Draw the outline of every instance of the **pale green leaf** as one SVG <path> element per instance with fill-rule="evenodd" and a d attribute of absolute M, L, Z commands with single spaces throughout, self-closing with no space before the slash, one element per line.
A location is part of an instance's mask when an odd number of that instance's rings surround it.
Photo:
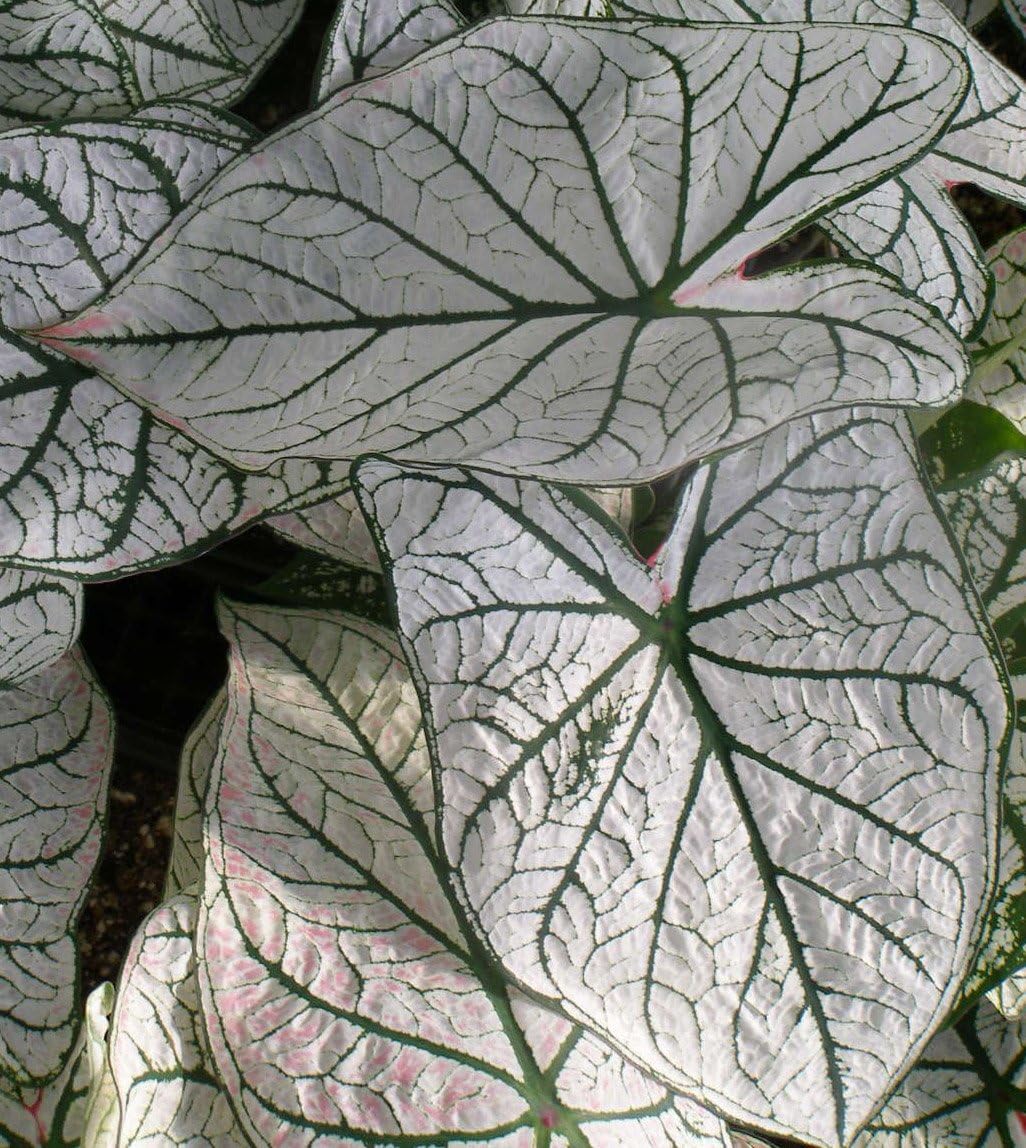
<path fill-rule="evenodd" d="M 901 293 L 893 278 L 868 267 L 824 266 L 754 279 L 735 274 L 751 254 L 914 159 L 933 143 L 962 98 L 965 73 L 956 52 L 916 34 L 829 28 L 685 27 L 679 24 L 564 22 L 523 18 L 488 21 L 418 57 L 413 65 L 346 90 L 223 171 L 102 301 L 74 320 L 37 335 L 111 379 L 223 457 L 253 468 L 285 456 L 344 458 L 369 449 L 418 460 L 475 460 L 497 469 L 598 484 L 640 481 L 715 449 L 749 439 L 796 413 L 853 403 L 936 404 L 951 401 L 965 378 L 964 350 L 932 309 Z"/>
<path fill-rule="evenodd" d="M 455 469 L 417 470 L 374 458 L 356 466 L 356 491 L 390 560 L 399 626 L 427 712 L 446 858 L 481 936 L 514 980 L 560 1007 L 670 1084 L 746 1124 L 815 1143 L 847 1144 L 914 1059 L 953 1003 L 975 950 L 996 867 L 998 777 L 1009 734 L 1007 684 L 982 613 L 920 474 L 905 420 L 881 411 L 800 419 L 696 472 L 685 488 L 673 534 L 649 568 L 577 497 L 564 490 Z"/>
<path fill-rule="evenodd" d="M 454 1148 L 487 1143 L 510 1148 L 727 1147 L 726 1130 L 719 1120 L 661 1087 L 570 1023 L 507 989 L 468 931 L 434 848 L 432 783 L 416 697 L 394 638 L 379 627 L 339 613 L 226 605 L 221 621 L 232 648 L 232 673 L 206 828 L 209 850 L 198 936 L 200 992 L 214 1060 L 253 1144 L 410 1144 Z"/>

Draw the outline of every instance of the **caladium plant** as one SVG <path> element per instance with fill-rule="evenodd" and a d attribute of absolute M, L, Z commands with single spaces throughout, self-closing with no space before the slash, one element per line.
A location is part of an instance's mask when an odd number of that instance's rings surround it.
<path fill-rule="evenodd" d="M 933 0 L 880 4 L 643 0 L 543 0 L 482 12 L 436 0 L 343 0 L 330 15 L 306 113 L 266 137 L 230 111 L 301 16 L 299 0 L 0 1 L 0 1146 L 498 1144 L 504 1148 L 735 1147 L 777 1137 L 822 1146 L 1017 1144 L 1025 1106 L 1026 814 L 1020 695 L 1026 696 L 1026 430 L 1017 405 L 1025 331 L 1022 235 L 1008 236 L 986 257 L 947 192 L 963 180 L 1026 204 L 1026 89 Z M 114 738 L 112 707 L 78 645 L 85 583 L 188 560 L 259 520 L 306 552 L 219 612 L 230 655 L 229 679 L 183 745 L 174 841 L 162 903 L 141 923 L 118 980 L 82 998 L 74 926 L 99 857 Z M 812 224 L 827 237 L 822 257 L 759 273 L 762 253 Z"/>

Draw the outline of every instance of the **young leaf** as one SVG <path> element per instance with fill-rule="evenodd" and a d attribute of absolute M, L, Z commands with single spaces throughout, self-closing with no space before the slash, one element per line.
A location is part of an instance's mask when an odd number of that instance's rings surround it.
<path fill-rule="evenodd" d="M 0 693 L 0 931 L 0 996 L 5 1010 L 0 1032 L 0 1076 L 11 1088 L 32 1089 L 56 1076 L 70 1053 L 80 1024 L 74 928 L 99 851 L 112 747 L 110 707 L 80 656 L 71 653 L 27 681 Z"/>
<path fill-rule="evenodd" d="M 932 157 L 927 157 L 901 176 L 890 180 L 824 217 L 819 224 L 841 249 L 853 257 L 866 259 L 896 276 L 923 301 L 935 306 L 964 340 L 974 338 L 985 318 L 994 291 L 986 260 L 964 215 L 956 208 L 941 179 L 931 170 Z"/>
<path fill-rule="evenodd" d="M 206 829 L 209 850 L 198 936 L 198 973 L 213 1055 L 248 1137 L 256 1144 L 410 1144 L 454 1148 L 487 1143 L 508 1148 L 608 1148 L 628 1144 L 689 1148 L 727 1148 L 727 1131 L 719 1120 L 667 1091 L 565 1020 L 507 989 L 467 929 L 462 910 L 445 881 L 433 838 L 433 790 L 416 697 L 394 639 L 387 631 L 343 614 L 226 605 L 221 622 L 233 649 L 229 700 L 214 777 Z"/>
<path fill-rule="evenodd" d="M 11 335 L 0 336 L 0 561 L 88 577 L 150 568 L 184 559 L 211 546 L 269 513 L 303 506 L 347 485 L 348 466 L 296 459 L 274 465 L 261 474 L 243 474 L 231 468 L 101 380 L 64 359 Z"/>
<path fill-rule="evenodd" d="M 983 1148 L 1011 1148 L 1022 1143 L 1026 1132 L 1026 1022 L 1010 1023 L 985 1000 L 932 1040 L 924 1055 L 856 1143 L 856 1148 L 951 1148 L 962 1145 Z"/>
<path fill-rule="evenodd" d="M 0 568 L 0 690 L 34 675 L 66 653 L 77 639 L 81 624 L 82 590 L 80 583 L 48 575 Z"/>
<path fill-rule="evenodd" d="M 346 90 L 220 173 L 104 299 L 77 318 L 34 335 L 87 363 L 150 406 L 185 422 L 189 435 L 242 466 L 260 467 L 285 455 L 342 458 L 371 449 L 422 460 L 475 460 L 500 469 L 597 484 L 633 482 L 674 469 L 689 458 L 747 439 L 800 412 L 861 401 L 940 404 L 957 395 L 965 369 L 962 347 L 932 310 L 900 292 L 892 278 L 867 267 L 825 266 L 755 279 L 719 278 L 769 243 L 913 159 L 932 144 L 963 97 L 964 68 L 953 50 L 914 35 L 868 31 L 543 21 L 525 18 L 489 21 L 416 58 L 415 65 Z"/>
<path fill-rule="evenodd" d="M 407 63 L 420 53 L 461 30 L 467 22 L 447 0 L 397 0 L 393 2 L 378 0 L 342 0 L 330 30 L 317 84 L 317 101 L 322 102 L 347 85 L 382 74 Z"/>
<path fill-rule="evenodd" d="M 228 1098 L 211 1068 L 203 1034 L 203 1021 L 199 1008 L 194 942 L 197 907 L 195 896 L 177 895 L 145 918 L 126 955 L 111 1026 L 110 1051 L 111 1074 L 120 1098 L 122 1116 L 117 1144 L 127 1146 L 158 1142 L 163 1145 L 209 1145 L 249 1147 L 250 1142 L 240 1131 Z"/>
<path fill-rule="evenodd" d="M 977 358 L 967 393 L 969 399 L 993 407 L 1004 415 L 1022 432 L 1026 432 L 1026 227 L 1008 234 L 986 253 L 996 284 L 993 306 L 987 323 L 979 338 Z"/>
<path fill-rule="evenodd" d="M 943 1020 L 971 958 L 994 877 L 998 777 L 1008 735 L 1006 684 L 984 618 L 919 474 L 905 420 L 878 411 L 800 419 L 694 473 L 669 540 L 649 569 L 569 491 L 458 470 L 415 470 L 373 458 L 357 465 L 354 485 L 386 556 L 403 639 L 425 707 L 438 780 L 441 833 L 446 856 L 480 935 L 514 980 L 559 1006 L 669 1084 L 748 1124 L 820 1144 L 847 1144 Z"/>
<path fill-rule="evenodd" d="M 99 4 L 84 0 L 1 0 L 0 5 L 0 114 L 20 122 L 125 114 L 142 103 L 177 98 L 193 98 L 224 106 L 239 99 L 298 19 L 303 0 L 104 0 Z"/>
<path fill-rule="evenodd" d="M 161 105 L 149 107 L 120 122 L 85 121 L 10 132 L 0 138 L 0 317 L 8 327 L 29 327 L 53 323 L 92 302 L 194 193 L 252 140 L 253 134 L 242 122 L 226 114 L 191 105 Z"/>
<path fill-rule="evenodd" d="M 117 1125 L 110 1118 L 117 1110 L 117 1099 L 113 1092 L 106 1061 L 106 1036 L 109 1016 L 113 1006 L 114 988 L 105 982 L 90 993 L 85 1003 L 85 1015 L 76 1046 L 58 1077 L 43 1087 L 16 1096 L 8 1093 L 0 1081 L 0 1144 L 5 1148 L 113 1148 Z"/>

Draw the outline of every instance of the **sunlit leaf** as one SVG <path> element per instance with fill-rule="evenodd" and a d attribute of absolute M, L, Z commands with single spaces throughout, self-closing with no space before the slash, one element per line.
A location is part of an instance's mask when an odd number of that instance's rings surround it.
<path fill-rule="evenodd" d="M 225 458 L 256 468 L 285 455 L 342 458 L 370 449 L 419 460 L 476 460 L 497 469 L 597 484 L 637 482 L 806 411 L 857 402 L 938 404 L 955 397 L 966 374 L 962 348 L 937 315 L 873 268 L 826 265 L 757 278 L 734 275 L 750 255 L 921 154 L 937 137 L 963 96 L 964 74 L 958 55 L 935 41 L 856 28 L 687 27 L 668 24 L 539 21 L 527 18 L 488 21 L 419 56 L 410 66 L 346 90 L 235 163 L 214 180 L 104 299 L 75 319 L 36 336 L 87 363 Z"/>
<path fill-rule="evenodd" d="M 0 1077 L 12 1088 L 31 1089 L 56 1076 L 70 1053 L 81 1021 L 74 928 L 99 853 L 112 747 L 111 713 L 107 702 L 80 656 L 73 652 L 21 684 L 0 692 L 0 1016 Z"/>
<path fill-rule="evenodd" d="M 1026 1138 L 1026 1022 L 1009 1022 L 986 1000 L 932 1040 L 920 1061 L 856 1143 L 856 1148 L 1017 1148 Z"/>
<path fill-rule="evenodd" d="M 636 1145 L 726 1148 L 726 1130 L 719 1120 L 667 1091 L 571 1024 L 507 989 L 470 934 L 434 849 L 431 776 L 413 686 L 389 632 L 343 614 L 240 606 L 225 607 L 222 625 L 232 647 L 232 674 L 206 832 L 210 847 L 198 937 L 200 989 L 217 1067 L 253 1144 L 413 1144 L 452 1148 L 488 1143 L 510 1148 Z"/>
<path fill-rule="evenodd" d="M 460 470 L 416 470 L 373 458 L 356 466 L 356 490 L 390 559 L 400 629 L 428 715 L 446 857 L 481 936 L 514 979 L 613 1041 L 635 1062 L 744 1123 L 822 1144 L 846 1144 L 913 1060 L 952 1004 L 973 954 L 996 865 L 997 782 L 1008 735 L 1006 684 L 985 621 L 922 480 L 904 420 L 878 411 L 799 420 L 693 474 L 671 536 L 651 566 L 642 563 L 579 499 L 562 490 Z"/>

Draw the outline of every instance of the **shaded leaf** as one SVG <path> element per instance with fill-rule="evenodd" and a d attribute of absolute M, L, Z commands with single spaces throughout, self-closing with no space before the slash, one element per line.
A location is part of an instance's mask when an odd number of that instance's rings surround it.
<path fill-rule="evenodd" d="M 567 491 L 460 470 L 414 470 L 373 458 L 356 466 L 355 488 L 389 558 L 400 629 L 428 715 L 446 857 L 481 936 L 512 978 L 600 1033 L 665 1081 L 747 1124 L 823 1144 L 846 1144 L 912 1062 L 953 1002 L 974 951 L 994 876 L 998 778 L 1009 735 L 1005 678 L 984 619 L 921 478 L 904 420 L 883 412 L 799 420 L 693 474 L 668 543 L 649 568 Z"/>
<path fill-rule="evenodd" d="M 1012 422 L 1020 432 L 1026 432 L 1026 322 L 1026 227 L 1009 234 L 987 252 L 987 258 L 996 282 L 993 306 L 987 323 L 979 338 L 976 359 L 966 397 L 996 409 Z"/>
<path fill-rule="evenodd" d="M 5 688 L 32 676 L 65 654 L 77 639 L 81 625 L 82 589 L 80 583 L 47 575 L 0 568 L 0 688 Z"/>

